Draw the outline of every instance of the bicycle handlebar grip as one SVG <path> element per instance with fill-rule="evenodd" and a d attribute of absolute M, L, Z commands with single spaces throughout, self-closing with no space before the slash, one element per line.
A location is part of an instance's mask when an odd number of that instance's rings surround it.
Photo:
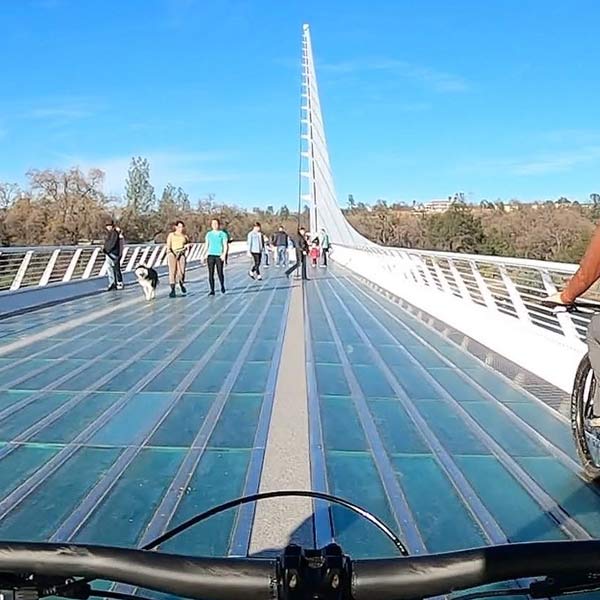
<path fill-rule="evenodd" d="M 427 556 L 420 556 L 396 559 L 354 561 L 352 568 L 352 600 L 403 600 L 448 594 L 452 591 L 470 588 L 519 578 L 551 575 L 579 575 L 585 572 L 598 572 L 600 568 L 600 540 L 599 541 L 548 542 L 513 544 Z"/>
<path fill-rule="evenodd" d="M 89 579 L 103 579 L 191 598 L 218 600 L 236 600 L 242 597 L 246 600 L 264 600 L 277 598 L 277 562 L 268 560 L 217 558 L 197 558 L 144 551 L 92 546 L 83 546 L 67 544 L 0 543 L 0 572 L 27 573 L 64 577 L 83 577 Z"/>

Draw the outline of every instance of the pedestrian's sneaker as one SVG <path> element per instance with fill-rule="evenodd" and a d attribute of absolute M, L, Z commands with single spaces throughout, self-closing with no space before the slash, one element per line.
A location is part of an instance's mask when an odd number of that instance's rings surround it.
<path fill-rule="evenodd" d="M 187 294 L 187 289 L 182 281 L 180 284 L 180 287 L 182 294 Z"/>
<path fill-rule="evenodd" d="M 116 284 L 111 284 L 107 287 L 107 291 L 112 291 L 117 289 L 117 288 Z"/>
<path fill-rule="evenodd" d="M 208 295 L 211 296 L 215 296 L 215 294 L 214 290 L 211 290 Z"/>
<path fill-rule="evenodd" d="M 324 264 L 321 264 L 320 266 L 319 264 L 320 268 L 325 268 L 328 266 Z"/>
<path fill-rule="evenodd" d="M 255 277 L 254 273 L 250 270 L 249 272 L 248 270 L 248 275 L 253 279 L 255 279 Z"/>
<path fill-rule="evenodd" d="M 259 274 L 256 278 L 258 280 L 262 280 L 262 275 Z"/>
<path fill-rule="evenodd" d="M 171 291 L 169 295 L 170 298 L 174 298 L 176 297 L 176 293 L 175 290 L 171 290 Z"/>
<path fill-rule="evenodd" d="M 226 293 L 226 291 L 225 287 L 222 287 L 221 289 L 221 293 L 224 294 Z"/>
<path fill-rule="evenodd" d="M 123 282 L 118 282 L 116 285 L 116 289 L 118 290 L 122 290 L 124 287 L 124 286 Z"/>

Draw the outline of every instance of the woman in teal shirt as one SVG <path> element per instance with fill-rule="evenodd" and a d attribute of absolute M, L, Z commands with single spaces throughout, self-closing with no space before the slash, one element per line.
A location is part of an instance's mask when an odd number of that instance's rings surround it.
<path fill-rule="evenodd" d="M 214 218 L 211 223 L 211 230 L 206 234 L 205 241 L 207 248 L 207 261 L 210 291 L 209 295 L 215 295 L 215 280 L 214 276 L 216 268 L 221 287 L 221 292 L 225 293 L 224 275 L 223 266 L 228 244 L 228 236 L 221 228 L 219 219 Z"/>

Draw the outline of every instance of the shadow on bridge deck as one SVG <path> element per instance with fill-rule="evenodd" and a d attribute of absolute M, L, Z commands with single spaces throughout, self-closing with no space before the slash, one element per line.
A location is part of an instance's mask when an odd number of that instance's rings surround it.
<path fill-rule="evenodd" d="M 165 288 L 154 303 L 146 304 L 135 286 L 118 295 L 104 294 L 0 321 L 0 538 L 88 542 L 136 546 L 195 513 L 259 487 L 271 417 L 293 285 L 274 266 L 266 270 L 263 282 L 251 281 L 241 266 L 232 266 L 227 274 L 229 290 L 224 297 L 206 298 L 205 284 L 192 280 L 187 298 L 167 299 Z M 305 345 L 307 365 L 291 365 L 306 382 L 306 428 L 310 435 L 309 457 L 295 457 L 293 444 L 279 458 L 294 476 L 295 460 L 307 461 L 313 486 L 347 498 L 375 512 L 404 537 L 412 552 L 437 551 L 494 543 L 600 536 L 600 492 L 581 479 L 567 423 L 558 413 L 407 312 L 367 288 L 343 270 L 310 269 L 313 279 L 304 286 L 304 339 L 298 335 L 293 343 Z M 234 511 L 200 525 L 164 546 L 167 550 L 203 554 L 221 554 L 250 545 L 250 528 L 242 527 Z M 335 536 L 353 556 L 392 555 L 394 549 L 370 525 L 335 507 L 331 512 Z M 329 512 L 317 511 L 313 530 L 318 542 L 326 541 L 330 533 Z"/>

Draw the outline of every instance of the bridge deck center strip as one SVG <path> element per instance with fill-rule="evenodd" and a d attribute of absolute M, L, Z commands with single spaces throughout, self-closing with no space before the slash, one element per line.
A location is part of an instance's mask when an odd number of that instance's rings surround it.
<path fill-rule="evenodd" d="M 277 490 L 310 489 L 310 464 L 308 438 L 308 417 L 306 371 L 306 359 L 304 343 L 304 324 L 303 291 L 301 285 L 296 284 L 292 291 L 280 365 L 277 378 L 274 403 L 260 485 L 260 492 Z M 291 541 L 309 547 L 313 545 L 312 521 L 312 502 L 305 498 L 279 500 L 269 500 L 259 503 L 256 510 L 250 549 L 252 555 L 268 550 L 281 548 Z"/>

